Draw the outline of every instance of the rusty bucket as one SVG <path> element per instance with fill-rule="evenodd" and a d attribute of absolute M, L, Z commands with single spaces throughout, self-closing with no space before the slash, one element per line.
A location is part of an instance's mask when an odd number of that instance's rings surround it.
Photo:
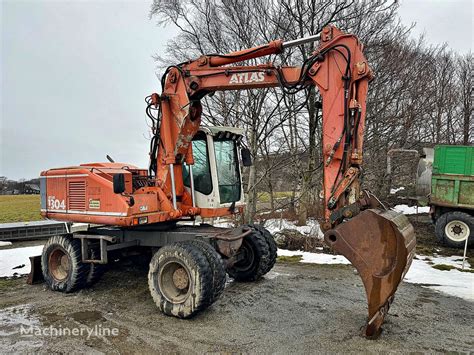
<path fill-rule="evenodd" d="M 377 338 L 381 331 L 381 327 L 398 286 L 409 268 L 415 253 L 416 240 L 413 227 L 405 215 L 389 210 L 367 209 L 356 216 L 330 230 L 325 233 L 325 241 L 337 252 L 345 256 L 357 270 L 362 279 L 366 291 L 368 306 L 368 319 L 364 331 L 364 335 L 369 338 Z"/>

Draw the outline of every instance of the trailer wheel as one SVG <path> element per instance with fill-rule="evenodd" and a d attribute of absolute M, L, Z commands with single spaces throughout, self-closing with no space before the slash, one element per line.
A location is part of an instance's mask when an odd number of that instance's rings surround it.
<path fill-rule="evenodd" d="M 201 249 L 205 256 L 211 268 L 213 281 L 213 291 L 212 296 L 209 301 L 209 305 L 210 304 L 214 303 L 220 296 L 223 292 L 225 288 L 226 278 L 226 272 L 225 268 L 224 263 L 220 255 L 211 244 L 199 239 L 195 239 L 187 242 L 192 244 Z"/>
<path fill-rule="evenodd" d="M 453 212 L 448 212 L 442 215 L 436 220 L 435 231 L 439 240 L 449 246 L 455 248 L 464 248 L 466 238 L 469 238 L 468 242 L 468 246 L 472 247 L 474 244 L 474 217 L 464 212 L 455 211 Z"/>
<path fill-rule="evenodd" d="M 51 237 L 44 246 L 41 259 L 42 270 L 44 278 L 47 284 L 52 290 L 62 292 L 69 293 L 81 289 L 86 285 L 86 281 L 89 269 L 88 265 L 82 263 L 81 248 L 80 241 L 72 238 L 71 236 L 61 235 Z"/>
<path fill-rule="evenodd" d="M 191 317 L 208 306 L 213 295 L 213 277 L 211 268 L 204 253 L 201 248 L 193 244 L 184 242 L 178 242 L 163 247 L 154 255 L 150 263 L 150 267 L 148 277 L 149 288 L 154 301 L 160 310 L 167 315 L 183 318 L 187 318 Z"/>
<path fill-rule="evenodd" d="M 227 269 L 228 274 L 237 281 L 256 281 L 268 271 L 269 259 L 269 249 L 265 237 L 258 231 L 254 229 L 251 234 L 243 238 L 242 245 L 239 250 L 240 260 L 234 264 L 234 265 Z"/>
<path fill-rule="evenodd" d="M 266 269 L 264 273 L 265 274 L 271 270 L 275 264 L 277 259 L 277 246 L 272 234 L 265 228 L 261 225 L 259 224 L 249 225 L 253 228 L 260 232 L 264 237 L 267 243 L 269 251 L 268 264 Z"/>

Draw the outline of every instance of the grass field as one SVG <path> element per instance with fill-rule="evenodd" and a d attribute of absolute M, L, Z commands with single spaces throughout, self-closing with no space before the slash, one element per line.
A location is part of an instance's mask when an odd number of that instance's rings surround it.
<path fill-rule="evenodd" d="M 289 198 L 292 196 L 292 192 L 290 191 L 278 191 L 273 193 L 275 199 L 278 199 Z M 267 192 L 261 192 L 257 194 L 257 198 L 259 202 L 266 203 L 270 202 L 270 194 Z"/>
<path fill-rule="evenodd" d="M 42 218 L 40 214 L 40 195 L 0 195 L 0 223 L 41 220 Z"/>

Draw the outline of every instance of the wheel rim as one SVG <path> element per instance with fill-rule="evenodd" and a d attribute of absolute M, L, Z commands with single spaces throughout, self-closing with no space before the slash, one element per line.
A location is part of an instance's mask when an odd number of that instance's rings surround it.
<path fill-rule="evenodd" d="M 193 284 L 188 268 L 182 263 L 178 261 L 170 261 L 163 265 L 160 269 L 158 277 L 158 285 L 161 292 L 168 301 L 175 304 L 184 302 L 187 299 L 191 292 Z"/>
<path fill-rule="evenodd" d="M 470 229 L 468 225 L 462 221 L 458 220 L 453 220 L 448 223 L 445 228 L 445 233 L 448 238 L 454 241 L 459 242 L 464 241 L 470 234 Z"/>
<path fill-rule="evenodd" d="M 240 272 L 244 272 L 249 270 L 253 267 L 255 258 L 255 254 L 253 249 L 251 245 L 244 239 L 241 247 L 239 251 L 243 254 L 242 260 L 241 260 L 235 264 L 234 263 L 234 268 L 238 270 Z"/>
<path fill-rule="evenodd" d="M 58 249 L 53 250 L 49 257 L 49 270 L 51 275 L 55 280 L 60 281 L 66 280 L 69 274 L 70 262 L 69 257 L 65 250 L 61 248 L 56 248 Z"/>

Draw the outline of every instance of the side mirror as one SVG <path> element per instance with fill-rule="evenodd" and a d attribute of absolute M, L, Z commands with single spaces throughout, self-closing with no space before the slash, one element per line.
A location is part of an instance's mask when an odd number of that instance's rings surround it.
<path fill-rule="evenodd" d="M 242 148 L 241 151 L 241 155 L 243 166 L 247 167 L 252 166 L 252 160 L 250 150 L 247 148 Z"/>
<path fill-rule="evenodd" d="M 115 174 L 113 177 L 113 187 L 114 193 L 119 194 L 125 192 L 125 177 L 123 173 L 118 173 L 120 174 Z"/>

